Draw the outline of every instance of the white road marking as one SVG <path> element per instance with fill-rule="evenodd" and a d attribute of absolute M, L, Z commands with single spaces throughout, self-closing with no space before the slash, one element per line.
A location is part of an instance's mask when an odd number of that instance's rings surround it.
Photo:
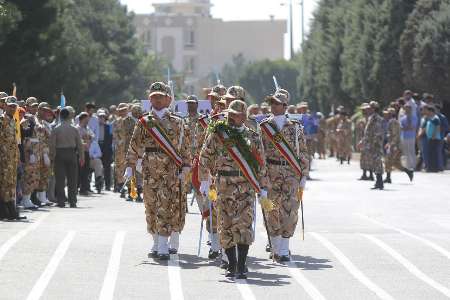
<path fill-rule="evenodd" d="M 5 242 L 0 248 L 0 262 L 2 259 L 6 254 L 9 250 L 11 248 L 19 241 L 31 231 L 35 230 L 42 222 L 48 215 L 49 214 L 43 214 L 42 216 L 38 218 L 35 222 L 31 224 L 26 228 L 20 231 Z"/>
<path fill-rule="evenodd" d="M 241 295 L 244 300 L 256 300 L 256 298 L 252 291 L 248 285 L 246 280 L 238 279 L 236 279 L 235 282 Z"/>
<path fill-rule="evenodd" d="M 290 262 L 287 264 L 290 272 L 293 277 L 304 289 L 311 298 L 316 300 L 324 300 L 326 299 L 319 291 L 302 273 L 298 268 L 298 267 L 295 262 Z"/>
<path fill-rule="evenodd" d="M 446 296 L 450 298 L 450 289 L 449 289 L 437 282 L 432 279 L 420 270 L 413 264 L 399 253 L 385 243 L 378 239 L 373 236 L 366 234 L 360 234 L 364 237 L 378 246 L 382 249 L 389 254 L 401 264 L 411 273 L 421 280 L 437 290 Z"/>
<path fill-rule="evenodd" d="M 115 287 L 116 282 L 119 270 L 121 255 L 126 232 L 124 231 L 118 231 L 115 236 L 108 265 L 99 299 L 100 300 L 109 300 L 113 299 Z"/>
<path fill-rule="evenodd" d="M 63 258 L 71 243 L 75 235 L 76 231 L 69 231 L 63 241 L 59 245 L 53 255 L 44 271 L 32 289 L 27 298 L 27 300 L 36 300 L 40 299 L 47 286 L 55 272 L 60 262 Z"/>
<path fill-rule="evenodd" d="M 379 298 L 393 300 L 391 299 L 395 299 L 380 287 L 373 282 L 356 267 L 340 250 L 329 241 L 321 235 L 317 233 L 308 233 L 312 236 L 325 246 L 341 263 L 355 278 L 378 296 Z"/>
<path fill-rule="evenodd" d="M 179 259 L 178 255 L 171 255 L 171 259 L 168 262 L 168 269 L 169 285 L 169 289 L 171 297 L 172 300 L 183 300 L 184 298 L 182 287 L 181 278 L 180 272 Z"/>
<path fill-rule="evenodd" d="M 382 227 L 388 229 L 392 230 L 409 237 L 417 240 L 428 246 L 441 254 L 449 259 L 450 259 L 450 252 L 435 243 L 424 238 L 411 233 L 404 230 L 381 222 L 373 219 L 365 215 L 357 213 L 356 215 Z"/>

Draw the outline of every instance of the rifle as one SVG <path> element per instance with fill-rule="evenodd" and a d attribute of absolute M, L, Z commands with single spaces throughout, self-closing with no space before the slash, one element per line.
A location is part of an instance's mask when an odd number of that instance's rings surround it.
<path fill-rule="evenodd" d="M 298 192 L 298 196 L 300 203 L 301 212 L 302 230 L 302 240 L 304 240 L 304 234 L 305 230 L 304 221 L 303 204 L 303 188 L 299 188 Z"/>
<path fill-rule="evenodd" d="M 276 90 L 277 92 L 280 88 L 280 87 L 278 83 L 277 79 L 275 75 L 273 75 L 273 79 Z"/>
<path fill-rule="evenodd" d="M 202 240 L 203 228 L 203 216 L 201 216 L 201 224 L 199 238 L 198 247 L 198 251 L 197 255 L 198 257 L 200 256 L 201 244 Z"/>

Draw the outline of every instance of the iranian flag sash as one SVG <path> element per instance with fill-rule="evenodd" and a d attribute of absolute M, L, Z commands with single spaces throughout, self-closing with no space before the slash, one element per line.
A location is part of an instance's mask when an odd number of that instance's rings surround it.
<path fill-rule="evenodd" d="M 203 129 L 206 129 L 208 127 L 209 123 L 208 116 L 206 115 L 201 117 L 198 120 Z"/>
<path fill-rule="evenodd" d="M 170 157 L 172 158 L 175 163 L 179 168 L 182 166 L 183 162 L 182 158 L 176 150 L 170 141 L 170 140 L 164 130 L 157 124 L 152 120 L 149 115 L 150 121 L 151 122 L 147 122 L 142 116 L 139 120 L 140 122 L 149 134 L 166 153 Z"/>
<path fill-rule="evenodd" d="M 260 124 L 261 130 L 266 134 L 269 139 L 277 149 L 283 157 L 291 166 L 298 176 L 302 177 L 302 171 L 299 159 L 298 158 L 293 150 L 285 138 L 274 124 L 272 124 L 269 122 L 264 122 Z"/>
<path fill-rule="evenodd" d="M 217 132 L 220 139 L 223 144 L 232 158 L 238 165 L 244 176 L 252 186 L 254 188 L 255 192 L 259 193 L 261 189 L 256 175 L 256 171 L 252 168 L 233 141 L 231 140 L 226 132 L 219 130 Z"/>

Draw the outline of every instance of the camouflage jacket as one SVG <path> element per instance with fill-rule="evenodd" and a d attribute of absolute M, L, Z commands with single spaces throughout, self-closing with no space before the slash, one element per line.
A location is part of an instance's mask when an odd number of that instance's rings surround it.
<path fill-rule="evenodd" d="M 198 155 L 200 151 L 204 141 L 205 136 L 205 132 L 206 130 L 201 126 L 199 122 L 199 118 L 203 116 L 202 115 L 197 113 L 195 116 L 189 116 L 185 118 L 185 122 L 186 126 L 190 129 L 191 136 L 190 134 L 191 156 L 193 157 L 196 155 Z"/>
<path fill-rule="evenodd" d="M 220 171 L 238 171 L 240 170 L 239 166 L 231 156 L 226 148 L 223 144 L 218 133 L 214 132 L 208 135 L 200 153 L 200 177 L 203 181 L 207 178 L 209 173 L 214 176 Z M 266 176 L 267 172 L 265 162 L 264 164 L 265 158 L 263 148 L 261 141 L 260 135 L 248 128 L 244 126 L 244 130 L 240 133 L 250 147 L 252 154 L 252 159 L 256 159 L 255 163 L 259 165 L 259 170 L 257 170 L 256 175 L 261 187 L 267 186 L 267 181 Z"/>
<path fill-rule="evenodd" d="M 369 151 L 369 153 L 382 155 L 383 151 L 383 143 L 384 133 L 382 124 L 384 119 L 376 113 L 373 113 L 368 119 L 365 129 L 364 134 L 362 141 L 363 146 L 365 150 Z"/>
<path fill-rule="evenodd" d="M 388 126 L 387 139 L 388 143 L 390 146 L 391 151 L 395 149 L 397 151 L 400 147 L 400 122 L 393 118 L 389 120 Z"/>
<path fill-rule="evenodd" d="M 0 169 L 2 174 L 6 174 L 10 175 L 0 179 L 3 184 L 7 177 L 15 176 L 16 170 L 19 158 L 18 146 L 16 136 L 16 124 L 14 119 L 10 117 L 4 112 L 0 117 Z"/>
<path fill-rule="evenodd" d="M 299 158 L 298 156 L 302 170 L 303 176 L 307 176 L 309 173 L 309 167 L 308 152 L 306 144 L 306 140 L 302 125 L 298 121 L 287 118 L 286 123 L 280 131 L 295 154 L 297 154 L 296 146 L 298 141 Z M 262 141 L 264 146 L 264 150 L 266 158 L 273 160 L 280 161 L 285 160 L 279 151 L 274 145 L 266 134 L 262 132 Z M 277 126 L 272 115 L 270 117 L 264 120 L 261 124 L 269 123 L 275 126 Z M 292 176 L 297 176 L 295 172 L 289 164 L 283 168 L 286 172 L 290 172 Z M 298 140 L 296 143 L 296 137 Z"/>
<path fill-rule="evenodd" d="M 135 167 L 137 160 L 141 158 L 145 161 L 143 167 L 147 166 L 144 171 L 148 172 L 146 175 L 156 174 L 153 171 L 159 172 L 169 168 L 173 170 L 178 168 L 172 158 L 165 153 L 160 146 L 149 133 L 146 127 L 139 121 L 135 125 L 126 157 L 127 162 L 127 166 Z M 168 111 L 167 111 L 160 120 L 153 112 L 146 114 L 142 117 L 146 122 L 149 129 L 151 121 L 160 126 L 164 131 L 169 140 L 183 160 L 183 165 L 190 166 L 191 161 L 190 144 L 190 131 L 182 118 Z M 181 137 L 183 130 L 183 136 Z"/>

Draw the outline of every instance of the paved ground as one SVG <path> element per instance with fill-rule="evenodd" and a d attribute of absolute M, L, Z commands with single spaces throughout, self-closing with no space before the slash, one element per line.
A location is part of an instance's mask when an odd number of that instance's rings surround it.
<path fill-rule="evenodd" d="M 161 264 L 146 257 L 151 242 L 145 231 L 143 205 L 122 201 L 115 193 L 80 199 L 78 209 L 51 209 L 27 213 L 30 223 L 0 223 L 0 299 L 231 299 L 443 299 L 450 298 L 450 197 L 449 192 L 450 174 L 417 174 L 413 184 L 409 183 L 405 174 L 393 173 L 394 183 L 384 191 L 369 191 L 372 183 L 356 181 L 360 174 L 357 164 L 340 166 L 333 160 L 317 161 L 305 195 L 306 237 L 302 242 L 299 229 L 292 242 L 293 262 L 287 265 L 276 264 L 269 260 L 264 249 L 266 241 L 261 215 L 257 216 L 256 243 L 250 248 L 249 277 L 247 281 L 231 282 L 224 280 L 223 271 L 206 259 L 207 247 L 203 242 L 201 257 L 196 257 L 200 220 L 195 207 L 190 207 L 186 228 L 181 237 L 180 256 L 173 256 L 170 263 Z"/>

